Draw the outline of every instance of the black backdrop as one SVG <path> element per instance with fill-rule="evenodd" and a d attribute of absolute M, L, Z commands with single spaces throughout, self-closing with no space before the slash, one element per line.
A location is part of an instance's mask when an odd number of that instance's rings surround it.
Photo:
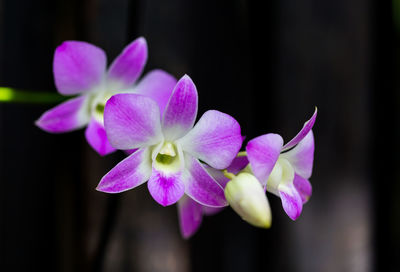
<path fill-rule="evenodd" d="M 354 0 L 322 1 L 312 0 L 290 1 L 270 1 L 266 4 L 242 0 L 223 1 L 89 0 L 0 0 L 0 85 L 39 91 L 55 91 L 51 63 L 55 47 L 65 40 L 71 39 L 88 41 L 105 49 L 110 62 L 127 43 L 139 36 L 145 36 L 149 45 L 149 61 L 145 69 L 162 68 L 179 77 L 186 73 L 192 77 L 199 91 L 199 115 L 208 109 L 214 108 L 233 115 L 239 122 L 247 139 L 269 132 L 278 132 L 288 141 L 311 115 L 315 105 L 320 109 L 314 132 L 316 137 L 315 167 L 312 182 L 314 191 L 299 220 L 295 223 L 286 217 L 277 198 L 269 196 L 274 218 L 271 230 L 260 230 L 247 225 L 228 208 L 217 216 L 205 218 L 201 229 L 192 239 L 185 241 L 179 235 L 175 207 L 162 208 L 151 199 L 145 186 L 116 196 L 106 195 L 93 190 L 101 177 L 124 156 L 118 153 L 101 159 L 86 143 L 82 131 L 59 135 L 50 135 L 33 126 L 33 121 L 52 105 L 37 106 L 0 104 L 0 229 L 0 271 L 397 271 L 400 254 L 400 176 L 398 172 L 399 152 L 399 84 L 396 75 L 400 68 L 398 35 L 392 25 L 391 1 Z"/>

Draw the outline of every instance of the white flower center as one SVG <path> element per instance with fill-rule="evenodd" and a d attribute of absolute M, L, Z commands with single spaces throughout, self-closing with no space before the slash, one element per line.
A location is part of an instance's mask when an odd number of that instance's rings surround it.
<path fill-rule="evenodd" d="M 170 173 L 179 171 L 181 168 L 181 157 L 180 159 L 178 148 L 174 143 L 170 142 L 164 142 L 156 157 L 155 158 L 154 163 L 154 167 L 161 171 Z"/>
<path fill-rule="evenodd" d="M 114 93 L 109 91 L 102 91 L 92 94 L 90 105 L 90 108 L 91 116 L 96 119 L 96 120 L 102 124 L 103 124 L 103 118 L 105 105 L 107 101 Z"/>
<path fill-rule="evenodd" d="M 267 182 L 267 190 L 279 196 L 278 187 L 281 184 L 285 184 L 293 182 L 295 172 L 293 167 L 287 159 L 280 157 L 279 157 L 271 173 Z"/>
<path fill-rule="evenodd" d="M 89 95 L 89 107 L 90 115 L 96 120 L 103 125 L 103 119 L 104 111 L 106 103 L 110 97 L 118 93 L 134 93 L 134 87 L 126 89 L 120 88 L 119 85 L 112 83 L 108 82 L 100 85 L 93 90 Z"/>
<path fill-rule="evenodd" d="M 176 155 L 176 150 L 175 152 L 176 147 L 170 142 L 165 142 L 163 146 L 159 152 L 160 155 L 165 155 L 173 157 L 177 156 Z"/>

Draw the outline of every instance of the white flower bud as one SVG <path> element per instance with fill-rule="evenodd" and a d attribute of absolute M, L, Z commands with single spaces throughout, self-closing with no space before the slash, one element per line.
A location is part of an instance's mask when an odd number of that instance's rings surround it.
<path fill-rule="evenodd" d="M 241 173 L 227 183 L 225 190 L 225 196 L 232 209 L 242 217 L 242 219 L 255 226 L 265 228 L 269 228 L 271 224 L 271 211 L 265 192 L 260 183 L 252 174 L 246 173 Z"/>

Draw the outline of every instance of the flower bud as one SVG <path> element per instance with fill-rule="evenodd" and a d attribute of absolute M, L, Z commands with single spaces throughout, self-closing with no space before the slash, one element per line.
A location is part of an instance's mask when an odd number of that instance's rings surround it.
<path fill-rule="evenodd" d="M 260 183 L 252 174 L 246 173 L 241 173 L 227 183 L 225 190 L 225 196 L 232 209 L 242 217 L 242 219 L 255 226 L 265 228 L 269 228 L 271 224 L 271 211 L 265 192 Z"/>

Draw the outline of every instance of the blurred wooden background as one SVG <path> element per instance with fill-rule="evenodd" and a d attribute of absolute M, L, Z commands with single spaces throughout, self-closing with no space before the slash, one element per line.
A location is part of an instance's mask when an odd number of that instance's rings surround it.
<path fill-rule="evenodd" d="M 296 223 L 286 217 L 277 198 L 269 194 L 273 215 L 273 227 L 269 230 L 259 230 L 248 225 L 228 208 L 216 216 L 205 218 L 200 231 L 191 239 L 185 242 L 179 235 L 175 205 L 164 209 L 152 200 L 145 186 L 116 196 L 103 194 L 94 190 L 101 177 L 124 157 L 120 152 L 102 159 L 86 144 L 82 131 L 59 135 L 51 135 L 39 130 L 32 124 L 50 105 L 0 105 L 0 271 L 7 271 L 256 271 L 397 271 L 400 255 L 400 176 L 397 171 L 399 144 L 399 84 L 396 75 L 399 71 L 399 39 L 392 26 L 391 1 L 364 0 L 326 2 L 313 0 L 287 1 L 269 1 L 267 7 L 254 1 L 112 0 L 0 0 L 0 85 L 40 91 L 55 91 L 52 74 L 52 60 L 55 47 L 65 40 L 84 40 L 102 47 L 107 53 L 109 64 L 127 43 L 139 36 L 145 36 L 149 45 L 149 60 L 145 71 L 156 68 L 165 69 L 179 78 L 186 73 L 192 77 L 199 91 L 199 115 L 211 107 L 230 114 L 238 120 L 247 139 L 269 132 L 280 133 L 286 141 L 293 137 L 318 105 L 319 113 L 314 131 L 316 138 L 315 168 L 312 180 L 314 194 Z"/>

